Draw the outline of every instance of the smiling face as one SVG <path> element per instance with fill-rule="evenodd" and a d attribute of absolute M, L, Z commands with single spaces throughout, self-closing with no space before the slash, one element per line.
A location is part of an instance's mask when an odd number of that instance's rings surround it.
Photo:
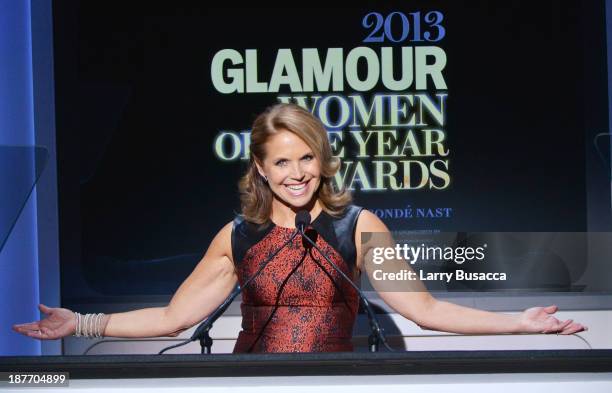
<path fill-rule="evenodd" d="M 321 181 L 321 169 L 319 161 L 310 147 L 299 137 L 293 133 L 286 130 L 281 130 L 271 136 L 265 144 L 265 158 L 261 165 L 256 163 L 259 175 L 267 177 L 269 186 L 277 199 L 293 207 L 303 207 L 309 203 L 318 189 Z"/>

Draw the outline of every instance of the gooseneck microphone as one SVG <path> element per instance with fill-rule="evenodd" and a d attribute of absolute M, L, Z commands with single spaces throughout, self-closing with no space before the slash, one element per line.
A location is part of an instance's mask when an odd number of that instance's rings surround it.
<path fill-rule="evenodd" d="M 296 214 L 295 221 L 295 225 L 298 230 L 298 231 L 303 232 L 308 225 L 309 225 L 311 221 L 311 217 L 309 212 L 305 210 L 301 210 Z"/>
<path fill-rule="evenodd" d="M 213 341 L 208 332 L 212 329 L 213 324 L 225 311 L 236 297 L 241 293 L 243 288 L 247 287 L 255 278 L 259 276 L 264 269 L 274 257 L 294 239 L 300 232 L 298 228 L 298 223 L 304 227 L 308 225 L 310 221 L 310 215 L 306 212 L 308 221 L 303 221 L 305 216 L 296 215 L 296 230 L 285 243 L 284 243 L 262 263 L 258 270 L 249 278 L 245 281 L 243 286 L 237 285 L 232 292 L 221 305 L 216 308 L 198 327 L 190 338 L 179 343 L 162 349 L 158 354 L 162 354 L 168 350 L 182 346 L 199 339 L 202 350 L 201 354 L 210 354 Z M 299 222 L 297 217 L 301 217 Z"/>
<path fill-rule="evenodd" d="M 364 294 L 342 270 L 330 260 L 316 244 L 315 242 L 306 235 L 305 230 L 311 221 L 311 217 L 308 211 L 302 210 L 296 214 L 295 222 L 296 230 L 285 243 L 284 243 L 262 263 L 258 270 L 249 278 L 245 281 L 243 286 L 237 285 L 232 292 L 221 305 L 216 308 L 198 327 L 190 338 L 179 343 L 165 348 L 158 353 L 161 354 L 171 349 L 182 346 L 199 339 L 203 354 L 210 354 L 213 341 L 209 334 L 214 322 L 222 315 L 232 302 L 255 278 L 259 276 L 272 259 L 284 248 L 299 234 L 311 244 L 350 285 L 356 290 L 366 311 L 372 332 L 368 340 L 371 353 L 377 351 L 379 342 L 382 342 L 388 350 L 394 351 L 388 344 L 382 330 L 370 305 Z"/>
<path fill-rule="evenodd" d="M 300 211 L 296 216 L 296 226 L 304 239 L 314 247 L 325 259 L 341 276 L 345 280 L 356 290 L 367 314 L 371 330 L 372 331 L 368 338 L 369 348 L 370 352 L 377 352 L 378 350 L 379 342 L 382 342 L 385 347 L 390 351 L 395 351 L 388 345 L 382 329 L 371 307 L 369 302 L 363 293 L 351 279 L 319 248 L 313 240 L 306 235 L 305 228 L 310 222 L 310 214 L 306 211 Z M 300 223 L 305 222 L 306 224 L 302 226 L 298 225 L 298 217 L 300 217 Z"/>

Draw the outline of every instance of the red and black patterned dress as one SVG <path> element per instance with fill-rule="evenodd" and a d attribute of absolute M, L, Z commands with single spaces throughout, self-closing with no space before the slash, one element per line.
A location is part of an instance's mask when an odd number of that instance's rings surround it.
<path fill-rule="evenodd" d="M 359 305 L 358 294 L 317 251 L 298 235 L 268 263 L 260 275 L 245 288 L 243 283 L 255 273 L 263 262 L 290 238 L 295 229 L 278 226 L 271 222 L 261 225 L 252 224 L 239 216 L 234 220 L 232 234 L 232 251 L 239 282 L 242 288 L 242 330 L 239 334 L 233 353 L 290 352 L 322 352 L 353 351 L 351 336 Z M 339 219 L 322 211 L 308 227 L 307 234 L 348 277 L 354 277 L 356 254 L 354 239 L 357 218 L 362 208 L 351 204 Z"/>

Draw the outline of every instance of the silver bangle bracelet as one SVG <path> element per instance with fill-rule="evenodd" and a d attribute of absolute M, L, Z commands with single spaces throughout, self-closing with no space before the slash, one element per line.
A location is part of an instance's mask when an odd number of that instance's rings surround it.
<path fill-rule="evenodd" d="M 103 322 L 105 314 L 101 313 L 93 314 L 87 314 L 83 315 L 79 313 L 75 312 L 76 320 L 75 337 L 98 338 L 103 337 L 103 332 L 104 326 Z"/>
<path fill-rule="evenodd" d="M 81 336 L 79 326 L 80 328 L 80 324 L 79 322 L 80 318 L 80 314 L 76 312 L 75 313 L 75 317 L 76 321 L 75 332 L 74 336 L 79 337 Z"/>

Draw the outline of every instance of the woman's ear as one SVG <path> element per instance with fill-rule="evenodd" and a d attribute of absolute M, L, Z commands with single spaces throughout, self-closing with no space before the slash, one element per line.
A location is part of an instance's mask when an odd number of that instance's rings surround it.
<path fill-rule="evenodd" d="M 254 161 L 256 166 L 259 173 L 262 177 L 265 177 L 265 174 L 262 168 L 262 166 L 258 161 L 256 158 Z"/>

